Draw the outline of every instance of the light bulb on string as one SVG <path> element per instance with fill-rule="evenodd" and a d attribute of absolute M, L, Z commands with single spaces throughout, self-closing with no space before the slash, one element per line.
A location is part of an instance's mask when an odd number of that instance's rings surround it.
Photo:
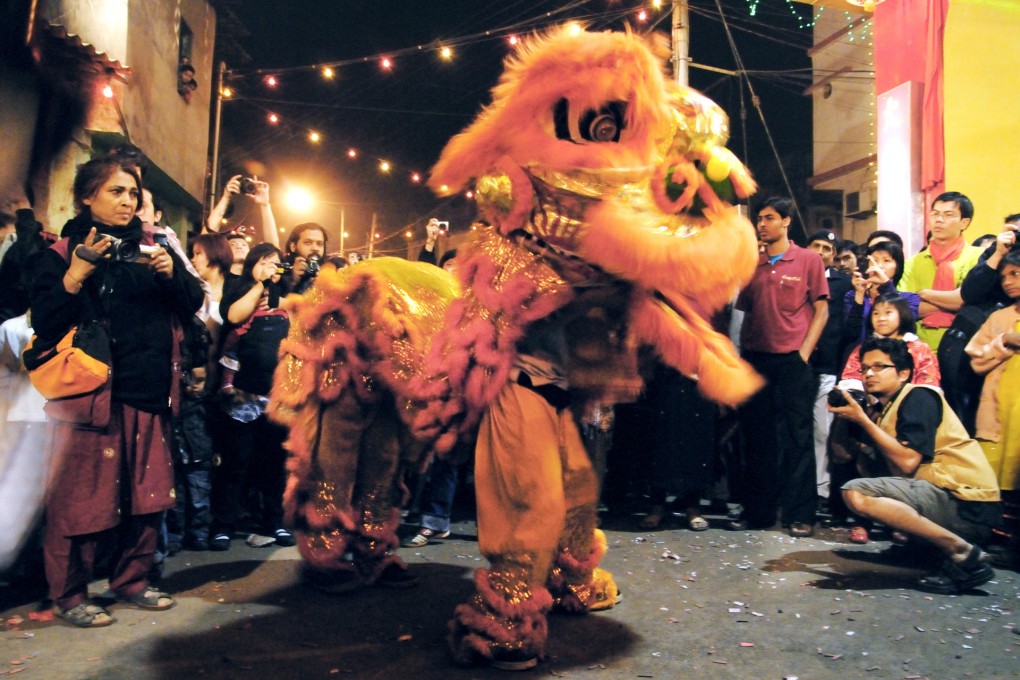
<path fill-rule="evenodd" d="M 277 78 L 273 75 L 268 75 L 264 80 L 266 85 L 271 88 L 275 88 L 278 84 Z"/>
<path fill-rule="evenodd" d="M 322 74 L 324 78 L 329 79 L 333 79 L 335 75 L 334 70 L 330 67 L 324 67 L 322 70 Z"/>
<path fill-rule="evenodd" d="M 279 116 L 274 113 L 270 113 L 267 117 L 269 123 L 275 125 L 279 123 Z"/>
<path fill-rule="evenodd" d="M 517 46 L 521 40 L 515 35 L 511 35 L 507 37 L 507 42 L 512 46 Z"/>
<path fill-rule="evenodd" d="M 446 61 L 450 61 L 453 56 L 453 50 L 448 46 L 442 46 L 439 51 L 440 58 Z"/>
<path fill-rule="evenodd" d="M 414 236 L 413 235 L 412 231 L 408 230 L 406 231 L 405 232 L 405 238 L 410 239 Z"/>
<path fill-rule="evenodd" d="M 384 173 L 388 173 L 391 169 L 391 165 L 388 161 L 382 160 L 379 164 L 379 170 Z"/>
<path fill-rule="evenodd" d="M 643 23 L 647 22 L 648 18 L 648 14 L 646 10 L 642 9 L 637 14 L 636 18 L 639 23 Z"/>
<path fill-rule="evenodd" d="M 410 175 L 411 182 L 417 184 L 421 182 L 421 176 L 419 173 L 415 172 Z"/>
<path fill-rule="evenodd" d="M 385 57 L 381 59 L 380 64 L 381 68 L 386 71 L 391 71 L 393 67 L 393 61 L 389 57 Z"/>
<path fill-rule="evenodd" d="M 353 148 L 349 148 L 346 155 L 350 158 L 353 159 L 357 158 L 358 154 L 357 150 Z"/>
<path fill-rule="evenodd" d="M 223 87 L 221 90 L 221 97 L 230 99 L 234 94 L 232 89 L 229 87 Z"/>
<path fill-rule="evenodd" d="M 469 190 L 465 192 L 465 196 L 468 200 L 473 199 L 474 195 L 473 190 Z"/>
<path fill-rule="evenodd" d="M 310 131 L 308 136 L 309 140 L 313 143 L 317 143 L 321 141 L 321 134 L 315 131 Z"/>
<path fill-rule="evenodd" d="M 653 0 L 651 4 L 654 9 L 659 10 L 662 8 L 662 0 Z"/>

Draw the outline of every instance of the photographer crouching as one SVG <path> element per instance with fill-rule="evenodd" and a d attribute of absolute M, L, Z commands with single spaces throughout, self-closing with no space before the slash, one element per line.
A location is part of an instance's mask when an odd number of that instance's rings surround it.
<path fill-rule="evenodd" d="M 869 338 L 861 347 L 860 354 L 865 394 L 875 402 L 877 413 L 874 421 L 850 393 L 842 389 L 844 405 L 829 405 L 829 411 L 859 426 L 875 449 L 877 461 L 886 465 L 889 476 L 855 479 L 842 486 L 843 499 L 854 513 L 877 521 L 937 547 L 946 557 L 940 569 L 918 580 L 918 589 L 941 594 L 960 594 L 994 579 L 995 573 L 989 565 L 990 556 L 978 546 L 989 539 L 992 529 L 1001 522 L 1002 507 L 996 477 L 980 446 L 967 433 L 939 390 L 923 385 L 909 384 L 914 362 L 904 341 L 888 338 Z"/>
<path fill-rule="evenodd" d="M 72 185 L 77 216 L 64 226 L 61 241 L 32 258 L 31 313 L 39 346 L 54 345 L 75 327 L 102 328 L 107 336 L 109 375 L 104 385 L 91 393 L 47 402 L 55 456 L 46 509 L 45 568 L 55 615 L 77 627 L 96 627 L 114 623 L 106 609 L 88 600 L 88 588 L 102 546 L 112 545 L 110 588 L 121 604 L 152 610 L 167 609 L 175 604 L 172 597 L 151 587 L 146 576 L 152 564 L 163 511 L 174 507 L 174 481 L 169 447 L 168 415 L 180 396 L 174 324 L 190 318 L 203 302 L 202 290 L 175 253 L 155 244 L 136 216 L 143 186 L 135 168 L 115 158 L 96 158 L 81 166 Z"/>

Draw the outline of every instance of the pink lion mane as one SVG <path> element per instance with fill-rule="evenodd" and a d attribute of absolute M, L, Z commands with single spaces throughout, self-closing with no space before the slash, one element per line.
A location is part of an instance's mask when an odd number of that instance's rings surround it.
<path fill-rule="evenodd" d="M 668 85 L 662 73 L 661 58 L 650 43 L 635 39 L 631 33 L 583 31 L 576 24 L 563 26 L 525 41 L 516 53 L 507 58 L 503 75 L 492 93 L 492 101 L 469 127 L 449 142 L 431 171 L 429 185 L 440 194 L 456 193 L 472 180 L 489 172 L 499 157 L 507 156 L 523 167 L 532 164 L 563 168 L 649 168 L 658 153 L 659 131 L 669 129 L 671 113 L 668 100 L 663 95 Z M 610 101 L 627 102 L 625 126 L 618 144 L 587 144 L 555 138 L 553 111 L 560 99 L 568 100 L 571 112 L 598 109 Z"/>

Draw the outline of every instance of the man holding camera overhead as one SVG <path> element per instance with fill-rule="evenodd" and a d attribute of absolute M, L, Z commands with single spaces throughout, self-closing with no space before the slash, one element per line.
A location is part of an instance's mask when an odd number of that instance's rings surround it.
<path fill-rule="evenodd" d="M 947 557 L 939 570 L 918 580 L 918 589 L 941 594 L 959 594 L 993 580 L 994 572 L 988 563 L 990 557 L 977 545 L 989 539 L 992 529 L 1001 522 L 1002 507 L 996 476 L 978 443 L 970 437 L 940 391 L 929 386 L 909 384 L 914 362 L 904 341 L 890 338 L 869 338 L 860 349 L 863 380 L 868 397 L 875 400 L 880 411 L 874 422 L 855 399 L 843 389 L 844 405 L 828 407 L 831 412 L 858 425 L 873 445 L 877 463 L 888 469 L 888 476 L 855 479 L 843 485 L 842 494 L 847 505 L 855 514 L 867 517 L 933 545 Z"/>
<path fill-rule="evenodd" d="M 257 205 L 262 225 L 262 241 L 279 247 L 280 243 L 274 214 L 271 207 L 268 183 L 260 180 L 255 176 L 248 178 L 241 175 L 234 175 L 226 184 L 223 195 L 211 211 L 206 223 L 203 233 L 220 233 L 232 196 L 243 195 Z M 243 263 L 244 254 L 239 257 Z"/>

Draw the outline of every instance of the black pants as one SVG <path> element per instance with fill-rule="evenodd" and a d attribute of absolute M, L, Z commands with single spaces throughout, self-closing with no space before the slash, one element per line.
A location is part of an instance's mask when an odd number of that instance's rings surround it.
<path fill-rule="evenodd" d="M 236 528 L 243 509 L 246 491 L 253 490 L 261 497 L 261 517 L 257 518 L 263 531 L 270 533 L 282 526 L 282 498 L 286 480 L 286 452 L 283 447 L 286 431 L 263 415 L 253 422 L 241 423 L 226 417 L 220 465 L 215 469 L 212 495 L 213 527 L 211 534 L 224 533 L 231 534 Z"/>
<path fill-rule="evenodd" d="M 786 354 L 747 353 L 744 358 L 765 378 L 768 384 L 740 409 L 740 418 L 744 444 L 744 518 L 750 526 L 764 528 L 774 524 L 779 506 L 783 506 L 783 523 L 790 524 L 798 522 L 811 523 L 815 521 L 817 494 L 813 437 L 813 407 L 818 387 L 818 380 L 813 371 L 801 358 L 798 351 Z"/>

